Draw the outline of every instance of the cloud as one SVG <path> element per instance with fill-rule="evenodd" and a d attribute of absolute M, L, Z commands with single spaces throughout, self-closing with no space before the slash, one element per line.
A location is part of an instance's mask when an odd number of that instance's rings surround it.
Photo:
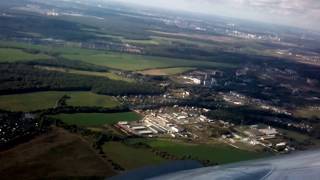
<path fill-rule="evenodd" d="M 135 3 L 148 6 L 161 7 L 171 9 L 185 10 L 190 11 L 211 14 L 241 18 L 275 23 L 295 26 L 302 27 L 310 29 L 315 29 L 320 30 L 320 7 L 320 0 L 116 0 L 126 3 L 126 2 Z"/>

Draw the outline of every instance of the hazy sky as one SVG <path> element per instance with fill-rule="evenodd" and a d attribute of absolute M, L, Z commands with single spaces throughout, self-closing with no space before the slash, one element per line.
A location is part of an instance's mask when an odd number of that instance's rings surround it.
<path fill-rule="evenodd" d="M 233 17 L 237 17 L 275 23 L 297 26 L 299 26 L 310 29 L 315 29 L 320 30 L 320 0 L 116 0 L 123 2 L 141 4 L 147 6 L 161 7 L 171 9 L 175 9 L 219 15 Z"/>

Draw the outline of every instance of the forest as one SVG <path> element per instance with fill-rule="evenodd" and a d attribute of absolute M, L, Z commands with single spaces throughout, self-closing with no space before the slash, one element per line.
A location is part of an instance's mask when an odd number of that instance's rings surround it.
<path fill-rule="evenodd" d="M 58 91 L 62 90 L 67 91 L 90 91 L 94 92 L 98 94 L 113 95 L 147 95 L 158 94 L 162 92 L 162 89 L 153 84 L 149 83 L 137 83 L 113 80 L 108 79 L 103 77 L 92 77 L 80 75 L 71 74 L 67 74 L 59 72 L 48 71 L 37 69 L 30 65 L 20 64 L 7 64 L 3 63 L 5 64 L 1 64 L 0 69 L 1 74 L 0 81 L 1 85 L 0 90 L 0 94 L 7 94 L 22 93 L 40 91 L 56 90 Z"/>

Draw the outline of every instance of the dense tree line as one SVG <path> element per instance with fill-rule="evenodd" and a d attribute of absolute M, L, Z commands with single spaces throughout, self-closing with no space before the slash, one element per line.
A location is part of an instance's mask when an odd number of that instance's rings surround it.
<path fill-rule="evenodd" d="M 5 94 L 20 93 L 37 91 L 52 90 L 76 90 L 91 91 L 99 94 L 114 95 L 126 95 L 149 94 L 158 94 L 163 91 L 155 85 L 147 83 L 132 83 L 121 81 L 111 80 L 106 78 L 100 77 L 91 77 L 82 75 L 68 74 L 60 72 L 47 71 L 38 69 L 33 67 L 34 66 L 19 64 L 1 64 L 0 69 L 1 76 L 0 77 L 0 81 L 1 85 L 0 90 L 0 94 Z"/>
<path fill-rule="evenodd" d="M 116 107 L 112 108 L 94 107 L 79 107 L 63 106 L 65 107 L 60 107 L 43 110 L 40 110 L 32 112 L 33 113 L 40 113 L 42 116 L 47 115 L 65 114 L 84 113 L 115 113 L 124 112 L 128 112 L 130 111 L 127 107 L 123 106 Z"/>

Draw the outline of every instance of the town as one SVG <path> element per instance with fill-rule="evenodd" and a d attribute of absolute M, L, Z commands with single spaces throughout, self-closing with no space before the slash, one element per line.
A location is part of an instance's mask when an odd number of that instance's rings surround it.
<path fill-rule="evenodd" d="M 14 0 L 0 2 L 0 178 L 5 179 L 103 179 L 117 175 L 125 175 L 127 171 L 152 168 L 173 163 L 189 163 L 196 167 L 223 166 L 229 164 L 272 157 L 297 153 L 302 150 L 317 149 L 320 145 L 320 53 L 319 49 L 320 33 L 315 30 L 296 27 L 308 22 L 311 18 L 297 19 L 293 27 L 286 24 L 269 23 L 230 17 L 223 13 L 231 8 L 224 8 L 222 16 L 203 13 L 187 12 L 179 12 L 113 1 L 95 0 Z M 315 22 L 308 25 L 317 29 Z M 249 4 L 238 1 L 243 6 Z M 313 13 L 303 10 L 304 14 Z M 212 3 L 208 1 L 199 5 Z M 256 19 L 261 17 L 251 16 Z"/>
<path fill-rule="evenodd" d="M 291 146 L 278 130 L 269 126 L 254 125 L 246 126 L 237 126 L 231 123 L 221 120 L 214 120 L 202 115 L 210 110 L 204 108 L 184 107 L 175 106 L 173 107 L 167 107 L 156 110 L 151 110 L 139 111 L 137 112 L 143 114 L 144 118 L 142 120 L 135 122 L 129 122 L 121 121 L 114 126 L 124 133 L 129 136 L 138 136 L 152 138 L 156 137 L 179 138 L 190 139 L 190 141 L 208 143 L 211 141 L 218 141 L 239 149 L 245 146 L 252 146 L 258 149 L 262 149 L 266 148 L 273 152 L 289 152 L 295 150 L 295 148 Z"/>

